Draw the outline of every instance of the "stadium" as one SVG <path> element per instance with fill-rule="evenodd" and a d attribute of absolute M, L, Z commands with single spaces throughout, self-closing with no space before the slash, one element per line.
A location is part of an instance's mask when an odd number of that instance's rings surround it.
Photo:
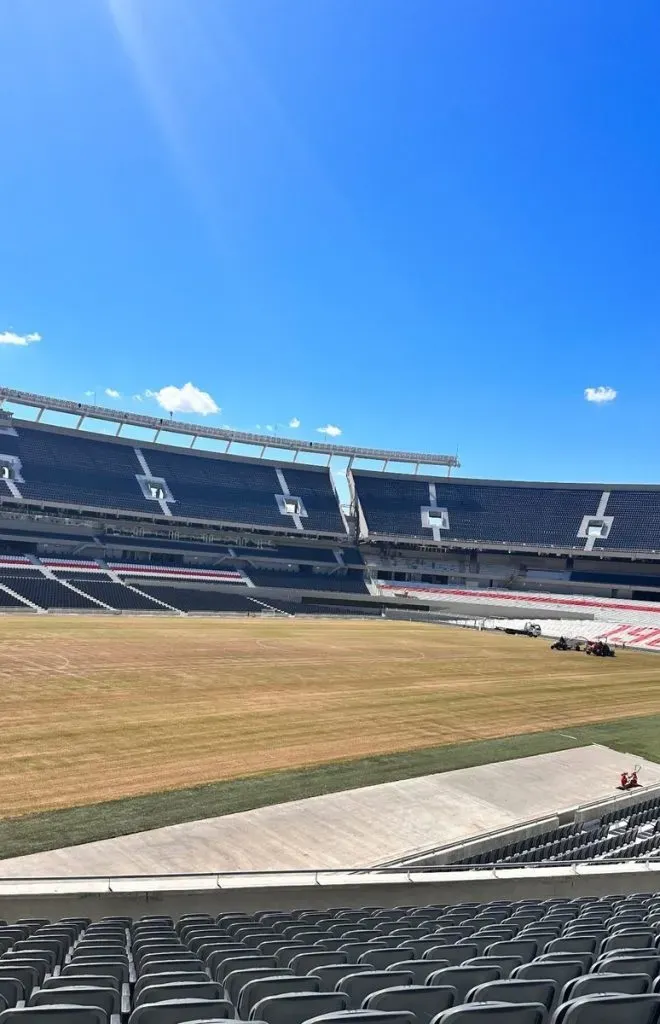
<path fill-rule="evenodd" d="M 0 926 L 0 996 L 16 1018 L 102 1024 L 128 1015 L 137 1024 L 232 1018 L 294 1024 L 313 1019 L 424 1024 L 432 1020 L 559 1021 L 572 1005 L 628 1007 L 657 988 L 660 842 L 660 764 L 656 761 L 657 649 L 660 642 L 660 487 L 497 481 L 461 478 L 456 456 L 300 442 L 138 415 L 3 388 L 0 433 L 0 595 L 4 701 L 0 895 L 6 925 Z M 585 659 L 583 645 L 605 640 L 615 652 L 614 660 Z M 618 777 L 634 767 L 643 789 L 623 792 Z M 349 501 L 341 501 L 336 461 L 345 467 Z M 553 652 L 556 637 L 578 642 Z"/>
<path fill-rule="evenodd" d="M 23 0 L 0 4 L 0 666 L 0 1024 L 660 1024 L 660 481 L 657 452 L 660 282 L 660 3 L 549 0 Z"/>

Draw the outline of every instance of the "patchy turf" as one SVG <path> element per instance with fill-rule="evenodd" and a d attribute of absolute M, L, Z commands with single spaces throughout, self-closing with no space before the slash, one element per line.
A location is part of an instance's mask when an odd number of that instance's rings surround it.
<path fill-rule="evenodd" d="M 527 734 L 506 738 L 426 748 L 399 754 L 385 755 L 213 783 L 192 788 L 170 791 L 0 820 L 0 859 L 110 838 L 134 832 L 252 809 L 257 807 L 413 777 L 557 751 L 590 743 L 599 743 L 660 762 L 660 714 L 573 728 L 570 734 L 557 731 Z"/>
<path fill-rule="evenodd" d="M 513 756 L 529 741 L 531 754 L 554 748 L 533 743 L 573 742 L 556 734 L 580 725 L 619 718 L 630 712 L 632 693 L 636 715 L 653 714 L 660 705 L 660 660 L 629 650 L 608 661 L 551 652 L 546 641 L 401 622 L 109 617 L 0 618 L 0 712 L 2 716 L 0 815 L 7 818 L 37 811 L 64 810 L 56 846 L 286 799 Z M 473 742 L 511 736 L 519 738 L 485 746 L 477 761 L 465 761 Z M 653 758 L 654 738 L 642 730 L 637 745 L 629 741 L 627 748 Z M 551 731 L 555 739 L 523 736 Z M 12 823 L 4 822 L 7 843 Z"/>

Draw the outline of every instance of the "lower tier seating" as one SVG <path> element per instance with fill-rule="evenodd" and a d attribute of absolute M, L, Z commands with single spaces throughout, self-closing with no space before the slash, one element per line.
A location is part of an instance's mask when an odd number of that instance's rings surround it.
<path fill-rule="evenodd" d="M 6 577 L 0 573 L 0 582 L 38 606 L 45 609 L 81 609 L 99 610 L 99 606 L 83 595 L 63 585 L 59 581 L 48 578 L 38 573 L 32 572 L 30 576 L 20 577 Z"/>
<path fill-rule="evenodd" d="M 193 1021 L 248 1020 L 270 1024 L 303 1024 L 321 1019 L 327 1024 L 570 1024 L 657 1024 L 660 1017 L 660 898 L 655 892 L 620 896 L 535 899 L 411 907 L 265 910 L 255 913 L 232 911 L 215 916 L 197 911 L 175 920 L 163 914 L 133 920 L 122 915 L 94 921 L 82 916 L 51 922 L 44 918 L 24 918 L 0 929 L 0 1024 L 186 1024 Z"/>
<path fill-rule="evenodd" d="M 222 592 L 210 589 L 197 589 L 163 585 L 140 584 L 137 588 L 145 594 L 150 595 L 177 609 L 188 612 L 218 612 L 259 613 L 263 612 L 263 606 L 241 594 Z"/>
<path fill-rule="evenodd" d="M 258 587 L 279 588 L 320 591 L 328 591 L 365 594 L 368 592 L 365 584 L 362 578 L 337 574 L 279 572 L 272 570 L 257 570 L 249 568 L 248 574 L 252 582 Z"/>
<path fill-rule="evenodd" d="M 649 798 L 585 822 L 569 823 L 551 831 L 536 835 L 516 843 L 494 848 L 461 862 L 467 864 L 562 862 L 580 860 L 597 860 L 644 856 L 660 858 L 660 798 Z"/>
<path fill-rule="evenodd" d="M 121 584 L 108 579 L 91 579 L 89 580 L 76 580 L 75 585 L 79 589 L 107 605 L 118 610 L 139 610 L 157 612 L 166 612 L 165 608 L 142 594 Z"/>

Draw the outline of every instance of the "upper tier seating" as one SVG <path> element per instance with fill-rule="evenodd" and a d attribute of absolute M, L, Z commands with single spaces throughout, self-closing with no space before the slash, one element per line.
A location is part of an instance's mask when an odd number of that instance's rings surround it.
<path fill-rule="evenodd" d="M 334 1024 L 366 1021 L 372 1024 L 657 1024 L 660 1017 L 660 899 L 656 893 L 625 896 L 539 899 L 382 909 L 265 910 L 257 913 L 227 912 L 215 917 L 197 911 L 175 920 L 163 915 L 140 918 L 108 917 L 94 923 L 84 916 L 52 922 L 34 918 L 0 929 L 0 1024 L 119 1024 L 120 1018 L 131 1024 L 177 1024 L 205 1020 L 249 1020 L 275 1024 L 303 1024 L 311 1020 Z"/>
<path fill-rule="evenodd" d="M 164 514 L 159 502 L 145 497 L 136 478 L 146 474 L 133 445 L 83 433 L 60 433 L 50 429 L 16 424 L 16 434 L 0 434 L 0 457 L 20 458 L 22 479 L 17 483 L 20 495 L 26 500 L 99 508 L 108 508 L 159 516 Z M 293 530 L 297 528 L 293 516 L 282 513 L 276 496 L 283 494 L 283 484 L 273 463 L 176 451 L 139 445 L 151 478 L 165 479 L 173 500 L 169 503 L 172 515 L 176 517 Z M 283 465 L 281 474 L 290 495 L 302 499 L 304 510 L 299 519 L 300 526 L 306 531 L 347 535 L 327 467 L 293 467 Z M 11 493 L 2 482 L 8 497 Z"/>
<path fill-rule="evenodd" d="M 516 843 L 494 848 L 460 862 L 467 864 L 560 862 L 579 860 L 595 860 L 637 857 L 660 857 L 660 798 L 650 798 L 606 814 L 602 817 L 580 823 L 571 823 Z"/>
<path fill-rule="evenodd" d="M 352 471 L 357 493 L 370 536 L 408 537 L 442 541 L 486 542 L 540 547 L 603 550 L 660 551 L 660 489 L 617 489 L 601 486 L 490 483 L 486 481 L 467 481 L 398 476 Z M 584 531 L 587 520 L 605 521 L 605 536 L 587 538 Z M 424 519 L 422 509 L 437 508 L 434 528 Z M 444 522 L 440 517 L 441 510 L 447 510 Z"/>

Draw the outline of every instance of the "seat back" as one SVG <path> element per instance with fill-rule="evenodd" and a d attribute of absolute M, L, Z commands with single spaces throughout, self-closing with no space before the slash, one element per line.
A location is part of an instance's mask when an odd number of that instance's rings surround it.
<path fill-rule="evenodd" d="M 444 968 L 432 974 L 428 980 L 428 984 L 435 986 L 450 986 L 456 990 L 456 1003 L 463 1002 L 469 991 L 479 985 L 501 979 L 500 969 L 496 967 L 463 967 Z"/>
<path fill-rule="evenodd" d="M 400 986 L 406 986 L 412 984 L 412 976 L 411 972 L 375 971 L 369 971 L 353 974 L 348 974 L 336 985 L 336 990 L 345 993 L 348 997 L 352 1008 L 357 1009 L 361 1008 L 366 998 L 372 993 L 384 988 Z"/>
<path fill-rule="evenodd" d="M 566 984 L 561 994 L 559 1001 L 561 1003 L 584 996 L 598 994 L 644 994 L 650 990 L 651 980 L 646 974 L 615 974 L 600 972 L 599 973 L 584 975 L 574 979 Z"/>
<path fill-rule="evenodd" d="M 557 985 L 554 981 L 514 979 L 509 978 L 482 984 L 469 991 L 466 998 L 466 1002 L 500 1002 L 541 1004 L 549 1011 L 555 1002 L 557 991 Z"/>
<path fill-rule="evenodd" d="M 342 992 L 327 993 L 327 992 L 280 994 L 263 998 L 254 1005 L 250 1014 L 250 1019 L 265 1022 L 265 1024 L 301 1024 L 320 1014 L 331 1013 L 348 1009 L 348 996 Z"/>
<path fill-rule="evenodd" d="M 553 1019 L 553 1024 L 656 1024 L 660 1019 L 660 995 L 646 994 L 635 995 L 623 994 L 598 994 L 578 998 L 559 1006 Z"/>
<path fill-rule="evenodd" d="M 433 1019 L 432 1024 L 546 1024 L 547 1014 L 545 1008 L 539 1004 L 486 1003 L 482 1004 L 473 1003 L 454 1007 L 437 1015 Z"/>
<path fill-rule="evenodd" d="M 69 987 L 51 988 L 42 988 L 32 993 L 28 1003 L 29 1007 L 60 1004 L 99 1007 L 109 1016 L 120 1012 L 120 997 L 118 991 L 114 988 L 79 985 Z"/>
<path fill-rule="evenodd" d="M 319 992 L 321 988 L 320 980 L 315 976 L 303 977 L 292 975 L 277 976 L 271 975 L 267 977 L 255 978 L 246 982 L 240 990 L 235 1005 L 239 1016 L 245 1020 L 249 1017 L 250 1011 L 260 1001 L 270 996 L 281 994 L 291 994 L 309 992 Z"/>
<path fill-rule="evenodd" d="M 383 1012 L 400 1011 L 414 1013 L 418 1024 L 429 1024 L 430 1020 L 441 1011 L 449 1008 L 454 1005 L 456 997 L 456 990 L 448 986 L 406 985 L 383 989 L 372 993 L 364 1000 L 363 1009 L 376 1010 Z"/>
<path fill-rule="evenodd" d="M 165 983 L 161 985 L 146 985 L 135 1000 L 136 1007 L 142 1003 L 152 1003 L 177 999 L 205 999 L 220 1000 L 223 996 L 222 987 L 217 983 L 209 981 L 201 982 L 183 982 Z"/>
<path fill-rule="evenodd" d="M 188 983 L 209 982 L 208 975 L 204 972 L 164 972 L 162 973 L 141 975 L 136 981 L 133 992 L 134 998 L 136 1001 L 144 989 L 150 986 L 159 986 L 179 982 L 183 982 Z"/>
<path fill-rule="evenodd" d="M 61 1005 L 35 1006 L 8 1009 L 0 1013 L 0 1024 L 108 1024 L 108 1016 L 100 1007 L 62 1004 Z"/>
<path fill-rule="evenodd" d="M 473 944 L 467 943 L 460 945 L 451 945 L 439 944 L 426 951 L 429 959 L 439 959 L 448 961 L 450 966 L 459 966 L 467 960 L 480 955 L 478 947 Z"/>
<path fill-rule="evenodd" d="M 446 960 L 423 960 L 401 961 L 396 963 L 385 969 L 388 973 L 402 971 L 410 973 L 412 977 L 412 984 L 424 985 L 429 977 L 437 971 L 450 966 Z"/>
<path fill-rule="evenodd" d="M 183 1024 L 190 1021 L 226 1019 L 234 1017 L 234 1009 L 227 1000 L 185 999 L 178 999 L 143 1004 L 135 1008 L 129 1018 L 129 1024 Z"/>

